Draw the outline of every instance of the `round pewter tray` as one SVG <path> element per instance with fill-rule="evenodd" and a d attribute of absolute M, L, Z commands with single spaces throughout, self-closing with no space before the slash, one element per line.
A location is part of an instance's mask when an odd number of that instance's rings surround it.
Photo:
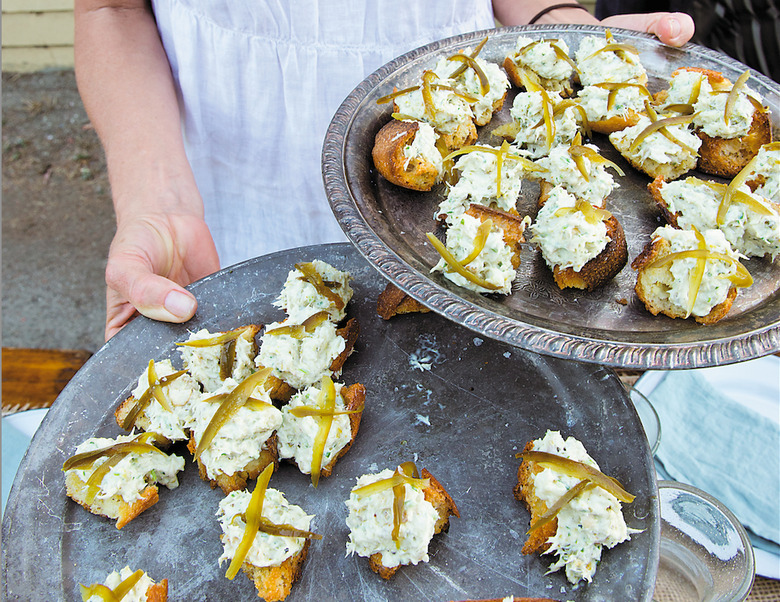
<path fill-rule="evenodd" d="M 101 582 L 109 572 L 126 566 L 145 569 L 154 580 L 169 579 L 170 600 L 257 600 L 254 584 L 242 573 L 230 582 L 218 562 L 222 549 L 216 511 L 223 492 L 209 488 L 181 444 L 172 450 L 188 459 L 177 490 L 160 489 L 159 502 L 118 531 L 114 522 L 91 514 L 66 497 L 62 464 L 82 441 L 91 436 L 115 437 L 121 433 L 112 412 L 127 396 L 150 359 L 170 358 L 176 367 L 182 364 L 175 344 L 197 329 L 227 330 L 249 323 L 267 324 L 285 316 L 273 303 L 294 263 L 320 259 L 351 273 L 355 294 L 346 311 L 362 328 L 353 354 L 347 359 L 340 382 L 365 384 L 366 406 L 354 445 L 316 489 L 296 468 L 284 461 L 269 483 L 314 516 L 311 529 L 324 537 L 312 543 L 301 574 L 287 601 L 412 600 L 436 602 L 516 595 L 579 601 L 651 600 L 659 560 L 660 518 L 654 466 L 639 418 L 615 372 L 605 367 L 542 356 L 479 336 L 432 313 L 401 316 L 385 322 L 376 313 L 376 299 L 386 282 L 349 243 L 290 250 L 254 259 L 205 278 L 189 287 L 199 300 L 197 315 L 181 326 L 137 318 L 99 350 L 72 379 L 47 414 L 19 468 L 3 518 L 0 598 L 6 601 L 71 601 L 80 599 L 78 584 Z M 618 479 L 637 499 L 622 508 L 632 539 L 603 552 L 593 582 L 573 587 L 561 572 L 546 573 L 554 557 L 521 554 L 530 514 L 512 494 L 519 462 L 515 457 L 528 441 L 543 436 L 548 428 L 579 439 L 604 472 Z M 431 471 L 456 501 L 461 518 L 452 517 L 448 532 L 435 536 L 429 547 L 430 561 L 403 567 L 388 582 L 370 570 L 367 558 L 346 555 L 346 500 L 358 476 L 410 460 Z"/>
<path fill-rule="evenodd" d="M 603 155 L 620 165 L 627 176 L 615 178 L 621 184 L 606 203 L 624 227 L 629 248 L 629 262 L 613 281 L 598 291 L 559 290 L 536 247 L 525 244 L 511 296 L 481 295 L 459 287 L 430 270 L 439 258 L 424 234 L 435 231 L 434 212 L 446 193 L 443 184 L 426 194 L 395 187 L 376 173 L 370 156 L 375 134 L 390 119 L 391 105 L 375 103 L 381 96 L 417 83 L 420 74 L 440 58 L 475 45 L 487 35 L 489 39 L 480 56 L 500 65 L 520 34 L 533 38 L 559 38 L 566 41 L 572 54 L 586 35 L 604 35 L 604 28 L 593 26 L 565 26 L 549 25 L 499 29 L 466 34 L 433 43 L 397 58 L 369 76 L 346 99 L 333 118 L 323 148 L 323 174 L 329 202 L 343 230 L 369 262 L 404 291 L 438 313 L 485 336 L 548 355 L 629 368 L 649 369 L 702 367 L 736 362 L 765 355 L 780 349 L 780 266 L 765 259 L 742 260 L 754 278 L 754 286 L 740 291 L 728 317 L 711 326 L 649 314 L 633 292 L 636 276 L 629 264 L 640 253 L 654 229 L 664 223 L 646 188 L 650 178 L 632 169 L 603 135 L 594 135 Z M 634 44 L 648 73 L 650 92 L 664 89 L 672 72 L 679 67 L 694 66 L 719 71 L 734 82 L 747 67 L 719 53 L 690 43 L 680 49 L 665 46 L 649 35 L 612 28 L 616 39 Z M 754 72 L 748 83 L 769 108 L 776 136 L 780 126 L 780 85 Z M 507 121 L 516 89 L 512 86 L 503 107 L 490 124 L 480 129 L 479 143 L 497 145 L 501 141 L 488 132 Z M 535 217 L 538 185 L 525 181 L 517 207 L 521 214 Z"/>

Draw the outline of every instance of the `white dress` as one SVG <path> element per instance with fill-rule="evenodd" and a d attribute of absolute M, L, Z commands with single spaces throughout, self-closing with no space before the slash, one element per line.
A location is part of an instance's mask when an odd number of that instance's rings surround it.
<path fill-rule="evenodd" d="M 370 73 L 401 54 L 435 40 L 470 31 L 495 27 L 490 0 L 262 0 L 250 2 L 231 0 L 153 0 L 154 13 L 178 89 L 187 151 L 204 202 L 206 215 L 223 267 L 277 250 L 346 239 L 331 212 L 325 196 L 320 164 L 322 143 L 330 120 L 346 96 Z"/>

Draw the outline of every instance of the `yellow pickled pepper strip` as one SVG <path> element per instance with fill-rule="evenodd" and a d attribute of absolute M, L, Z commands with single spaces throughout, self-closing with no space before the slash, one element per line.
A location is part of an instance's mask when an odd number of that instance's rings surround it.
<path fill-rule="evenodd" d="M 688 295 L 688 306 L 686 309 L 686 318 L 691 315 L 702 283 L 705 272 L 707 259 L 706 254 L 705 256 L 696 258 L 696 265 L 692 272 Z M 707 252 L 707 247 L 706 242 L 702 234 L 693 225 L 692 228 L 697 240 L 698 249 Z"/>
<path fill-rule="evenodd" d="M 273 463 L 270 463 L 258 477 L 246 511 L 246 524 L 243 536 L 237 548 L 225 575 L 228 579 L 232 580 L 237 574 L 254 542 L 255 537 L 258 531 L 261 519 L 266 490 L 274 467 Z"/>
<path fill-rule="evenodd" d="M 471 263 L 475 259 L 476 259 L 484 248 L 493 225 L 492 219 L 488 219 L 483 222 L 480 225 L 477 229 L 477 234 L 474 243 L 473 251 L 459 263 L 464 267 Z"/>
<path fill-rule="evenodd" d="M 320 394 L 319 399 L 319 406 L 328 413 L 318 417 L 318 430 L 313 444 L 312 453 L 312 461 L 311 476 L 312 482 L 315 488 L 317 487 L 322 467 L 324 451 L 333 421 L 333 413 L 335 409 L 335 387 L 331 378 L 327 375 L 322 377 Z"/>
<path fill-rule="evenodd" d="M 127 456 L 129 452 L 121 452 L 113 455 L 104 462 L 99 465 L 90 475 L 86 481 L 87 491 L 85 498 L 86 504 L 92 504 L 100 490 L 100 485 L 103 479 L 110 471 L 114 467 L 123 459 Z"/>
<path fill-rule="evenodd" d="M 83 602 L 85 602 L 95 595 L 99 597 L 105 602 L 119 602 L 118 598 L 117 598 L 112 590 L 103 584 L 97 583 L 89 586 L 80 585 L 80 591 Z"/>
<path fill-rule="evenodd" d="M 438 239 L 431 233 L 426 234 L 429 241 L 450 267 L 459 274 L 472 283 L 488 290 L 497 290 L 502 287 L 492 284 L 466 269 Z"/>
<path fill-rule="evenodd" d="M 164 451 L 140 439 L 143 434 L 130 441 L 117 443 L 106 447 L 77 454 L 65 461 L 62 470 L 65 471 L 72 469 L 80 469 L 91 464 L 100 457 L 111 455 L 121 452 L 129 453 L 134 452 L 140 454 L 154 452 L 165 455 Z"/>
<path fill-rule="evenodd" d="M 138 569 L 125 579 L 113 590 L 103 584 L 97 583 L 88 587 L 80 584 L 80 588 L 82 599 L 85 602 L 91 597 L 95 595 L 99 596 L 106 602 L 120 602 L 135 586 L 143 576 L 144 570 Z"/>
<path fill-rule="evenodd" d="M 487 36 L 480 41 L 480 42 L 470 54 L 470 58 L 475 59 L 479 54 L 484 47 L 488 40 Z M 449 75 L 450 79 L 454 79 L 464 72 L 468 66 L 468 64 L 464 62 L 454 72 Z"/>
<path fill-rule="evenodd" d="M 736 259 L 726 254 L 699 249 L 690 249 L 676 252 L 665 255 L 653 261 L 646 266 L 647 269 L 657 268 L 679 259 L 692 258 L 700 258 L 718 260 L 728 263 L 733 263 L 736 267 L 736 273 L 725 277 L 740 288 L 745 288 L 753 285 L 753 278 L 745 267 Z"/>
<path fill-rule="evenodd" d="M 758 157 L 756 154 L 732 180 L 728 185 L 724 196 L 718 209 L 717 218 L 717 224 L 720 225 L 724 224 L 726 214 L 729 206 L 732 200 L 732 196 L 736 193 L 741 185 L 745 183 L 747 179 L 751 174 L 757 162 Z M 770 151 L 780 150 L 780 142 L 772 142 L 762 146 L 766 149 Z"/>
<path fill-rule="evenodd" d="M 401 525 L 403 521 L 403 513 L 405 502 L 406 493 L 405 484 L 401 483 L 393 486 L 393 528 L 391 532 L 391 539 L 395 542 L 397 550 L 401 548 L 400 531 Z"/>
<path fill-rule="evenodd" d="M 299 263 L 295 264 L 295 268 L 299 270 L 303 275 L 303 280 L 311 284 L 316 289 L 318 293 L 326 297 L 334 306 L 338 310 L 343 309 L 344 305 L 343 299 L 324 283 L 321 276 L 317 271 L 313 263 L 308 262 L 304 263 Z"/>
<path fill-rule="evenodd" d="M 724 121 L 727 126 L 729 123 L 729 115 L 733 108 L 738 98 L 740 89 L 744 86 L 747 80 L 750 76 L 749 70 L 747 70 L 741 74 L 730 90 L 724 107 Z"/>
<path fill-rule="evenodd" d="M 263 368 L 249 376 L 236 386 L 224 399 L 212 417 L 201 437 L 194 455 L 194 459 L 198 459 L 203 452 L 211 443 L 221 428 L 226 424 L 239 408 L 246 404 L 255 388 L 259 385 L 263 384 L 271 373 L 271 368 Z"/>
<path fill-rule="evenodd" d="M 154 397 L 164 409 L 170 412 L 174 412 L 172 406 L 165 395 L 163 388 L 160 386 L 160 382 L 157 376 L 154 361 L 150 359 L 147 372 L 149 388 L 151 390 Z"/>
<path fill-rule="evenodd" d="M 480 83 L 480 92 L 483 97 L 489 92 L 490 88 L 489 81 L 484 71 L 473 57 L 459 53 L 449 56 L 448 60 L 453 61 L 451 60 L 463 62 L 468 67 L 472 68 L 475 72 Z M 450 77 L 454 77 L 452 74 Z"/>
<path fill-rule="evenodd" d="M 401 470 L 396 470 L 392 476 L 386 479 L 381 479 L 363 486 L 352 491 L 357 497 L 369 496 L 389 489 L 401 483 L 405 483 L 418 488 L 423 489 L 429 486 L 430 480 L 426 478 L 424 479 L 419 478 L 419 474 L 411 461 L 400 465 Z M 414 467 L 413 472 L 409 475 L 409 466 Z"/>
<path fill-rule="evenodd" d="M 620 501 L 626 503 L 631 503 L 636 497 L 629 493 L 615 480 L 597 469 L 584 463 L 554 454 L 540 451 L 527 451 L 516 454 L 516 457 L 535 462 L 545 467 L 551 468 L 565 475 L 587 480 L 591 482 L 612 494 Z"/>
<path fill-rule="evenodd" d="M 422 93 L 425 109 L 425 114 L 433 124 L 436 122 L 437 111 L 434 102 L 433 94 L 431 84 L 432 86 L 432 80 L 438 76 L 432 71 L 427 70 L 423 74 Z"/>
<path fill-rule="evenodd" d="M 529 534 L 537 530 L 552 521 L 563 508 L 571 501 L 586 490 L 595 487 L 595 484 L 585 479 L 583 479 L 569 490 L 562 496 L 540 517 L 530 526 L 526 533 Z"/>
<path fill-rule="evenodd" d="M 217 334 L 213 336 L 204 338 L 185 341 L 175 343 L 179 346 L 196 347 L 207 347 L 219 345 L 222 345 L 227 342 L 235 340 L 252 327 L 248 325 L 233 330 Z"/>

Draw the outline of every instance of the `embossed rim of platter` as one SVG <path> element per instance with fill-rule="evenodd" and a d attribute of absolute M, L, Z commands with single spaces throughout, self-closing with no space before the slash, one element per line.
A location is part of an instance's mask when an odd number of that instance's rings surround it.
<path fill-rule="evenodd" d="M 641 343 L 572 335 L 503 316 L 472 303 L 424 277 L 402 259 L 371 229 L 359 210 L 347 184 L 344 160 L 344 150 L 350 126 L 363 99 L 380 83 L 406 63 L 448 46 L 480 40 L 492 32 L 569 31 L 601 33 L 604 27 L 589 25 L 535 25 L 473 32 L 437 41 L 398 57 L 370 75 L 350 93 L 333 117 L 324 141 L 322 156 L 322 170 L 326 193 L 333 212 L 346 235 L 368 261 L 399 288 L 434 311 L 480 334 L 529 350 L 553 356 L 625 368 L 644 369 L 679 369 L 720 365 L 748 360 L 780 350 L 780 318 L 760 328 L 724 338 L 703 339 L 694 343 Z M 696 45 L 696 52 L 742 69 L 742 64 L 718 52 Z M 610 28 L 625 36 L 655 38 L 648 34 Z M 769 86 L 777 86 L 763 75 L 752 71 L 753 76 Z"/>

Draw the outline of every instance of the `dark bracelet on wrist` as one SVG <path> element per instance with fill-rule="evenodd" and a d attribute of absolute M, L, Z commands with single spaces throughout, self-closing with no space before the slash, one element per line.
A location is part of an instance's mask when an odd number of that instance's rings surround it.
<path fill-rule="evenodd" d="M 552 11 L 563 8 L 575 8 L 585 10 L 589 10 L 584 5 L 577 3 L 570 2 L 568 3 L 561 3 L 552 5 L 545 8 L 538 12 L 533 18 L 529 20 L 528 24 L 530 25 L 535 23 L 543 16 Z"/>

